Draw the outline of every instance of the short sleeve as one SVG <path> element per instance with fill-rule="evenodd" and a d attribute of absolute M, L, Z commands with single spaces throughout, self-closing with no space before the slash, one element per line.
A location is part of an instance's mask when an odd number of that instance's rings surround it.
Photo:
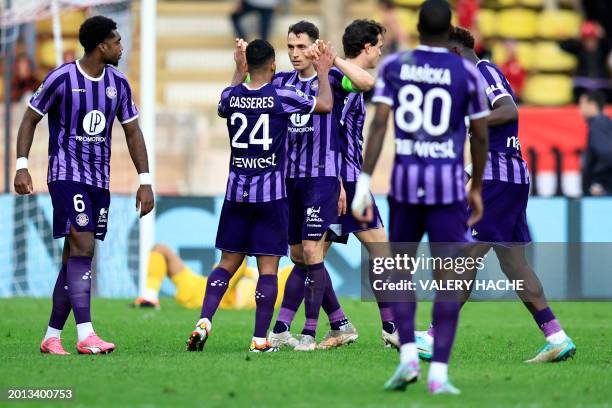
<path fill-rule="evenodd" d="M 139 113 L 135 103 L 133 100 L 133 94 L 131 88 L 127 79 L 121 78 L 119 82 L 121 88 L 118 113 L 117 112 L 117 116 L 121 124 L 125 124 L 133 121 L 137 119 L 139 115 Z"/>
<path fill-rule="evenodd" d="M 486 83 L 483 77 L 473 64 L 464 59 L 464 66 L 467 72 L 467 81 L 469 97 L 468 110 L 468 115 L 471 120 L 483 118 L 489 115 L 490 111 L 488 105 L 488 101 L 485 93 Z"/>
<path fill-rule="evenodd" d="M 393 107 L 394 103 L 394 99 L 393 90 L 389 81 L 388 80 L 388 67 L 391 60 L 387 59 L 382 63 L 380 68 L 378 72 L 374 90 L 374 94 L 372 98 L 372 102 L 377 103 L 383 103 L 392 107 Z"/>
<path fill-rule="evenodd" d="M 316 105 L 316 98 L 305 94 L 297 89 L 284 87 L 276 89 L 276 92 L 281 102 L 283 112 L 288 114 L 299 113 L 308 114 L 313 112 Z"/>
<path fill-rule="evenodd" d="M 65 79 L 66 71 L 63 72 L 58 69 L 50 72 L 45 78 L 39 87 L 32 96 L 28 104 L 30 108 L 42 116 L 45 116 L 53 105 L 60 99 L 65 87 Z"/>
<path fill-rule="evenodd" d="M 342 80 L 344 76 L 344 75 L 341 71 L 336 68 L 332 68 L 329 72 L 328 76 L 329 78 L 330 86 L 333 90 L 342 91 L 344 90 L 342 84 Z"/>
<path fill-rule="evenodd" d="M 227 87 L 229 88 L 226 88 L 222 91 L 220 100 L 218 104 L 218 116 L 225 118 L 227 117 L 228 107 L 228 101 L 230 93 L 233 88 L 231 87 Z"/>
<path fill-rule="evenodd" d="M 506 87 L 505 82 L 495 68 L 487 64 L 481 64 L 477 67 L 486 83 L 486 95 L 489 101 L 491 107 L 499 99 L 505 96 L 508 96 L 512 98 L 512 96 Z"/>

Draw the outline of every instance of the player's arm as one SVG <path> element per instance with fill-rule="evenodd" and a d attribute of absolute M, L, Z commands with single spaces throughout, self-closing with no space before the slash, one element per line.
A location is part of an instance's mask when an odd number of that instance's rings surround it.
<path fill-rule="evenodd" d="M 375 78 L 369 72 L 354 64 L 337 56 L 334 61 L 334 65 L 344 74 L 348 81 L 343 79 L 342 85 L 345 90 L 349 92 L 362 92 L 371 90 L 375 84 Z"/>
<path fill-rule="evenodd" d="M 467 225 L 471 226 L 478 222 L 482 216 L 483 208 L 481 195 L 482 187 L 482 180 L 487 159 L 488 147 L 488 134 L 487 119 L 486 118 L 471 119 L 470 126 L 472 136 L 470 140 L 470 148 L 472 160 L 471 167 L 472 165 L 471 184 L 468 196 L 469 204 L 473 211 L 471 216 Z"/>
<path fill-rule="evenodd" d="M 392 108 L 389 104 L 383 103 L 376 103 L 376 107 L 374 117 L 370 125 L 365 151 L 363 167 L 358 179 L 356 186 L 354 198 L 351 204 L 351 209 L 355 218 L 361 221 L 370 222 L 373 218 L 372 205 L 370 189 L 371 185 L 371 178 L 381 152 L 387 130 L 388 119 Z"/>
<path fill-rule="evenodd" d="M 236 66 L 232 80 L 231 86 L 235 86 L 241 83 L 246 79 L 248 72 L 248 68 L 245 55 L 247 43 L 246 41 L 240 38 L 235 39 L 234 59 Z"/>
<path fill-rule="evenodd" d="M 144 138 L 137 119 L 122 124 L 126 137 L 129 153 L 139 175 L 140 181 L 140 186 L 136 195 L 136 208 L 140 208 L 140 218 L 153 210 L 154 206 L 154 197 L 152 189 L 152 179 L 149 173 L 148 160 L 148 156 Z"/>
<path fill-rule="evenodd" d="M 22 119 L 18 132 L 16 152 L 17 154 L 16 172 L 14 180 L 14 187 L 16 192 L 21 195 L 25 194 L 29 194 L 33 192 L 33 187 L 32 180 L 27 167 L 27 160 L 33 141 L 35 129 L 37 125 L 43 117 L 31 108 L 27 108 Z"/>
<path fill-rule="evenodd" d="M 488 126 L 494 126 L 516 121 L 518 120 L 519 114 L 518 109 L 512 98 L 510 94 L 507 94 L 499 98 L 494 102 L 492 110 L 490 114 L 487 118 L 486 122 Z"/>

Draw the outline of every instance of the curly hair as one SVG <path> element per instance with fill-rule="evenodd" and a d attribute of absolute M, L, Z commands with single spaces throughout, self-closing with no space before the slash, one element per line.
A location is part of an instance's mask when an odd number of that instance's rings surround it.
<path fill-rule="evenodd" d="M 108 38 L 113 37 L 113 31 L 117 29 L 117 25 L 116 22 L 109 18 L 100 15 L 89 18 L 82 23 L 79 30 L 79 41 L 83 47 L 86 53 L 93 51 L 97 45 L 103 42 Z"/>
<path fill-rule="evenodd" d="M 470 49 L 474 49 L 475 44 L 475 40 L 471 33 L 466 29 L 458 26 L 454 28 L 449 37 L 449 42 L 452 42 L 460 44 L 464 47 Z"/>

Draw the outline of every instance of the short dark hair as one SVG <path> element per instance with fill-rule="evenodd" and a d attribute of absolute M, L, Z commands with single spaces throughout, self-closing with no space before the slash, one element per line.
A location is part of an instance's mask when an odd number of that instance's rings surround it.
<path fill-rule="evenodd" d="M 385 29 L 381 24 L 373 20 L 363 19 L 357 19 L 348 25 L 345 30 L 342 39 L 343 47 L 346 58 L 353 58 L 358 56 L 364 48 L 366 44 L 376 45 L 378 42 L 378 35 L 384 35 Z"/>
<path fill-rule="evenodd" d="M 246 57 L 247 63 L 249 70 L 258 70 L 263 68 L 267 66 L 275 57 L 275 51 L 272 45 L 268 41 L 261 39 L 256 39 L 248 44 L 246 50 Z"/>
<path fill-rule="evenodd" d="M 457 43 L 468 49 L 474 49 L 475 45 L 475 40 L 471 33 L 466 29 L 458 26 L 454 28 L 449 37 L 449 42 Z"/>
<path fill-rule="evenodd" d="M 600 91 L 596 90 L 592 90 L 585 93 L 584 94 L 586 98 L 588 101 L 596 103 L 600 111 L 603 110 L 606 104 L 606 96 Z"/>
<path fill-rule="evenodd" d="M 104 16 L 98 15 L 89 18 L 82 23 L 79 30 L 79 41 L 83 47 L 86 53 L 93 51 L 97 45 L 103 42 L 108 38 L 112 37 L 113 31 L 117 29 L 117 23 L 111 19 Z"/>
<path fill-rule="evenodd" d="M 313 42 L 319 39 L 319 29 L 312 23 L 308 21 L 302 20 L 294 24 L 289 27 L 288 34 L 292 33 L 296 35 L 302 34 L 304 33 L 308 35 Z"/>
<path fill-rule="evenodd" d="M 449 3 L 445 0 L 427 0 L 420 6 L 418 23 L 417 27 L 420 34 L 427 36 L 435 36 L 443 34 L 449 30 L 451 23 L 452 12 Z"/>

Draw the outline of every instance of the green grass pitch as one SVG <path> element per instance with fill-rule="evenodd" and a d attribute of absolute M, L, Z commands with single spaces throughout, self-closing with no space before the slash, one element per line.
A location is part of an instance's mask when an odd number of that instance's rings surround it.
<path fill-rule="evenodd" d="M 1 320 L 0 387 L 9 387 L 68 387 L 74 390 L 75 398 L 65 406 L 136 407 L 177 406 L 220 407 L 234 406 L 257 407 L 447 407 L 612 407 L 611 365 L 612 347 L 610 303 L 554 303 L 553 308 L 563 326 L 577 344 L 578 351 L 574 359 L 558 364 L 526 365 L 523 360 L 532 357 L 544 341 L 527 311 L 518 302 L 470 303 L 464 308 L 450 367 L 451 380 L 464 392 L 459 396 L 429 396 L 424 379 L 402 392 L 384 392 L 381 387 L 398 363 L 398 353 L 381 345 L 379 321 L 376 304 L 343 299 L 345 310 L 361 334 L 356 344 L 335 350 L 301 353 L 285 350 L 275 354 L 247 354 L 254 317 L 254 311 L 219 311 L 215 318 L 213 332 L 203 353 L 184 352 L 185 342 L 199 311 L 181 309 L 172 299 L 163 299 L 161 311 L 127 309 L 127 300 L 94 299 L 93 304 L 94 324 L 100 336 L 117 344 L 118 348 L 113 354 L 100 356 L 79 356 L 74 348 L 76 335 L 72 316 L 64 331 L 64 347 L 73 354 L 67 357 L 41 355 L 38 349 L 47 321 L 51 301 L 43 299 L 17 298 L 0 300 Z M 418 327 L 423 328 L 429 322 L 430 304 L 420 303 L 418 315 Z M 60 401 L 14 404 L 14 406 L 62 406 Z M 303 312 L 301 308 L 293 330 L 301 329 Z M 324 318 L 319 327 L 319 338 L 325 333 L 327 323 Z M 13 406 L 2 397 L 1 406 Z M 425 375 L 429 364 L 421 364 Z"/>

